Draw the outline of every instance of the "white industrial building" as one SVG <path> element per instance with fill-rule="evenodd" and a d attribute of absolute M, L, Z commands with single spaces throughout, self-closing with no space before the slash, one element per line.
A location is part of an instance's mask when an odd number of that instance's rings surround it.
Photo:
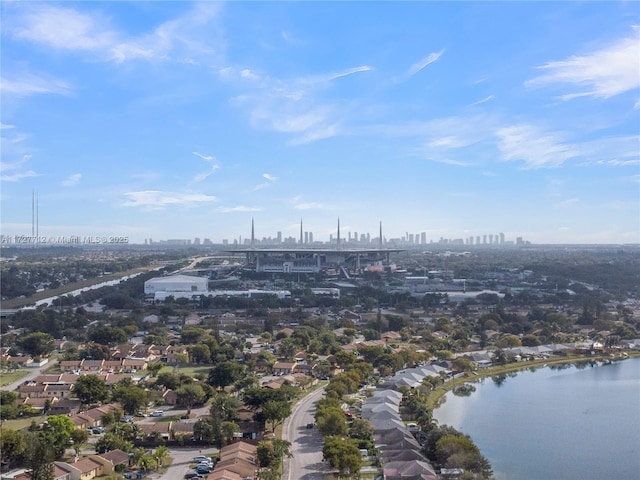
<path fill-rule="evenodd" d="M 208 279 L 205 277 L 200 277 L 184 275 L 172 275 L 168 276 L 159 277 L 148 280 L 144 283 L 144 291 L 147 298 L 157 300 L 163 300 L 167 297 L 171 296 L 175 298 L 191 298 L 208 294 Z"/>

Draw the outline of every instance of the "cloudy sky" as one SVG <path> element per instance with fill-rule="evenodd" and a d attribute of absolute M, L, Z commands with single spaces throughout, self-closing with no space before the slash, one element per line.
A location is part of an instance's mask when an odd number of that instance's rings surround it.
<path fill-rule="evenodd" d="M 376 233 L 381 220 L 387 238 L 426 231 L 428 241 L 504 232 L 508 240 L 520 236 L 537 243 L 638 243 L 640 237 L 640 4 L 636 2 L 453 3 L 449 2 L 228 2 L 2 2 L 1 58 L 2 234 L 30 234 L 32 191 L 38 190 L 40 235 L 126 235 L 132 240 L 207 237 L 215 241 L 248 236 L 254 217 L 257 237 L 298 235 L 300 219 L 317 240 L 327 240 L 341 218 L 341 232 Z"/>

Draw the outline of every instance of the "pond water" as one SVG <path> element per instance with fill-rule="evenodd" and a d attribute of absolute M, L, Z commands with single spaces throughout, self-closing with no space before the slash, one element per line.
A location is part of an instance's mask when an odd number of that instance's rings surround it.
<path fill-rule="evenodd" d="M 433 413 L 439 424 L 448 424 L 469 435 L 492 464 L 496 478 L 500 480 L 595 480 L 610 479 L 629 480 L 640 479 L 640 357 L 606 364 L 595 363 L 578 366 L 568 365 L 541 368 L 534 371 L 524 371 L 498 378 L 487 378 L 474 384 L 476 391 L 466 397 L 447 394 L 445 403 Z"/>

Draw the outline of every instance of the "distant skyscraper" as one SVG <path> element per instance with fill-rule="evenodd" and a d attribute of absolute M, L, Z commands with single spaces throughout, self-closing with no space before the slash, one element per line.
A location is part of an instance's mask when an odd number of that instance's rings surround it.
<path fill-rule="evenodd" d="M 277 233 L 277 242 L 278 244 L 282 243 L 282 233 L 283 232 L 279 231 Z"/>
<path fill-rule="evenodd" d="M 421 232 L 420 237 L 420 243 L 424 245 L 424 244 L 428 243 L 426 241 L 426 232 Z"/>
<path fill-rule="evenodd" d="M 309 232 L 309 243 L 312 244 L 313 244 L 313 232 Z"/>
<path fill-rule="evenodd" d="M 487 235 L 483 235 L 483 244 L 487 244 Z"/>
<path fill-rule="evenodd" d="M 492 244 L 493 244 L 494 235 L 493 234 L 489 234 L 489 243 Z"/>
<path fill-rule="evenodd" d="M 500 240 L 500 244 L 504 244 L 505 242 L 505 235 L 504 233 L 500 233 L 499 236 Z"/>

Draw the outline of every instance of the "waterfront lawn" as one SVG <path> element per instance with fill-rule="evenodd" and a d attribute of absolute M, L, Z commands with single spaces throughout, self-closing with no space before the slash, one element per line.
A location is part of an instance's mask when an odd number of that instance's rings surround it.
<path fill-rule="evenodd" d="M 439 401 L 443 397 L 457 386 L 469 382 L 473 382 L 481 378 L 494 376 L 524 370 L 531 368 L 540 368 L 545 366 L 557 364 L 574 363 L 585 361 L 596 361 L 613 360 L 610 356 L 604 354 L 595 356 L 587 355 L 572 354 L 564 356 L 552 357 L 545 359 L 539 359 L 528 361 L 522 361 L 510 363 L 503 365 L 494 366 L 476 371 L 472 374 L 468 373 L 464 376 L 448 380 L 442 385 L 428 394 L 427 403 L 430 409 L 437 407 Z M 640 352 L 632 351 L 625 351 L 629 357 L 640 356 Z"/>

